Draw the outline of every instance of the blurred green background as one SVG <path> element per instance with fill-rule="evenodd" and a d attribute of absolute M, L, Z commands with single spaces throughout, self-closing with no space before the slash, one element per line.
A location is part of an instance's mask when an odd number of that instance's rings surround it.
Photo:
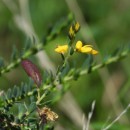
<path fill-rule="evenodd" d="M 81 26 L 81 29 L 76 39 L 84 40 L 86 44 L 93 44 L 98 49 L 101 56 L 102 57 L 113 52 L 117 47 L 124 46 L 128 44 L 130 40 L 130 35 L 129 31 L 130 27 L 130 0 L 69 0 L 29 0 L 28 3 L 31 21 L 35 31 L 40 40 L 42 40 L 48 28 L 58 21 L 62 18 L 68 15 L 68 13 L 72 12 L 75 14 L 76 20 L 80 22 Z M 94 112 L 91 123 L 96 129 L 100 129 L 105 123 L 110 116 L 109 122 L 115 118 L 129 103 L 130 97 L 130 91 L 129 87 L 130 81 L 130 70 L 129 63 L 130 65 L 129 56 L 125 59 L 117 63 L 114 63 L 99 71 L 80 77 L 78 81 L 74 81 L 70 82 L 71 86 L 71 90 L 73 100 L 77 105 L 77 111 L 67 110 L 77 113 L 74 115 L 78 114 L 78 109 L 82 112 L 87 116 L 91 108 L 92 100 L 96 100 L 96 104 Z M 8 0 L 1 0 L 0 3 L 0 57 L 3 57 L 6 64 L 10 63 L 11 52 L 14 45 L 21 51 L 24 44 L 28 39 L 25 33 L 19 29 L 16 23 L 15 15 L 20 14 L 20 9 L 21 7 L 19 3 L 23 0 L 13 0 L 13 2 L 9 2 Z M 0 90 L 6 90 L 14 85 L 20 85 L 21 82 L 28 81 L 27 77 L 20 66 L 8 73 L 3 75 L 0 79 Z M 46 47 L 46 51 L 51 60 L 55 65 L 55 67 L 62 63 L 61 57 L 56 53 L 54 52 L 54 48 L 59 44 L 63 44 L 67 42 L 67 34 L 68 26 L 63 33 L 59 34 L 59 37 L 50 43 Z M 79 124 L 82 123 L 77 124 L 62 108 L 57 102 L 56 110 L 59 115 L 58 123 L 64 128 L 68 130 L 71 129 L 77 130 L 81 129 Z M 129 130 L 130 124 L 129 125 L 130 117 L 130 111 L 128 111 L 115 126 L 114 125 L 112 130 L 116 129 L 121 130 Z M 75 66 L 80 67 L 87 56 L 80 54 L 78 54 L 73 56 L 70 60 L 75 61 Z M 94 58 L 97 63 L 100 62 L 97 57 Z M 82 121 L 82 117 L 78 117 L 78 120 Z M 32 60 L 36 60 L 35 58 Z M 26 12 L 26 5 L 25 10 Z"/>

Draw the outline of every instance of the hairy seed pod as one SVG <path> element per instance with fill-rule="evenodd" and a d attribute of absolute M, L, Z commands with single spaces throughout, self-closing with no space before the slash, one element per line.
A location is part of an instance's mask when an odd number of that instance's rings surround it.
<path fill-rule="evenodd" d="M 36 65 L 31 62 L 30 60 L 26 59 L 25 59 L 21 61 L 21 64 L 23 68 L 27 74 L 29 76 L 33 79 L 37 86 L 40 87 L 40 86 L 42 82 L 42 78 L 39 70 Z"/>

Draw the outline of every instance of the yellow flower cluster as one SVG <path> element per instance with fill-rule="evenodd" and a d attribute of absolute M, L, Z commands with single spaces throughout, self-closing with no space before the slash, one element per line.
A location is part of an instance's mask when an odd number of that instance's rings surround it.
<path fill-rule="evenodd" d="M 76 33 L 78 32 L 80 28 L 80 24 L 77 22 L 75 23 L 71 26 L 70 25 L 69 32 L 69 38 L 72 39 L 74 38 Z"/>
<path fill-rule="evenodd" d="M 93 49 L 93 46 L 91 45 L 84 45 L 83 47 L 83 43 L 81 41 L 77 41 L 75 48 L 75 51 L 87 54 L 91 54 L 94 55 L 98 54 L 98 51 Z M 61 45 L 63 46 L 59 46 L 54 50 L 58 53 L 59 53 L 63 54 L 67 52 L 68 50 L 68 45 Z"/>

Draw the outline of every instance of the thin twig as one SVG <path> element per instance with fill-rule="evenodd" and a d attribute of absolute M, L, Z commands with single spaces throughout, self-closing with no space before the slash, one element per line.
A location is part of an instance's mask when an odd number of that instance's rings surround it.
<path fill-rule="evenodd" d="M 109 125 L 102 129 L 103 130 L 107 130 L 111 127 L 113 127 L 111 126 L 115 124 L 113 123 L 115 123 L 127 112 L 130 107 L 130 105 L 129 103 L 125 110 L 120 113 L 118 117 L 117 115 L 117 118 L 109 124 Z"/>
<path fill-rule="evenodd" d="M 89 130 L 90 121 L 92 117 L 94 110 L 96 101 L 94 100 L 92 103 L 91 110 L 88 115 L 88 118 L 86 128 L 85 130 Z"/>

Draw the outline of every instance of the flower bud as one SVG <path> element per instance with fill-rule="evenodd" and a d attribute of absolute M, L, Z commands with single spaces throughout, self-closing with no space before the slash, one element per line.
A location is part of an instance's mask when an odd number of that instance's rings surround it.
<path fill-rule="evenodd" d="M 39 70 L 36 65 L 31 62 L 30 60 L 26 59 L 24 60 L 22 60 L 21 63 L 22 66 L 25 71 L 29 77 L 31 77 L 34 81 L 39 88 L 42 82 L 42 78 Z"/>

